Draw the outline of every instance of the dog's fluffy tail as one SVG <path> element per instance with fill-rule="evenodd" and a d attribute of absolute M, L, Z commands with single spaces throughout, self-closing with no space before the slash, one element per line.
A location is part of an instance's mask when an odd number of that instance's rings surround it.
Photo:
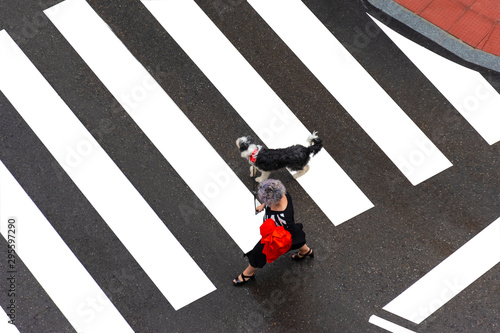
<path fill-rule="evenodd" d="M 313 156 L 317 154 L 322 148 L 323 147 L 322 140 L 318 137 L 317 132 L 318 131 L 315 131 L 308 137 L 307 141 L 308 141 L 310 145 L 308 148 L 308 152 L 309 156 L 312 152 Z"/>

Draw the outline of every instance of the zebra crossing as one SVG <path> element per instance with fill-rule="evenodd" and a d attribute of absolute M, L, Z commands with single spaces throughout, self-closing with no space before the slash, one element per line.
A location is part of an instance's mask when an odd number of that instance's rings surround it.
<path fill-rule="evenodd" d="M 2 54 L 3 74 L 2 90 L 7 97 L 45 145 L 114 231 L 161 289 L 174 307 L 178 308 L 212 291 L 214 287 L 182 247 L 132 186 L 82 125 L 23 54 L 6 33 L 2 32 L 1 39 L 2 49 L 11 51 Z M 137 242 L 135 231 L 136 221 L 144 221 L 145 226 L 151 233 L 151 248 L 160 258 L 168 253 L 175 253 L 176 264 L 183 268 L 182 273 L 165 275 L 165 268 L 156 264 L 144 252 L 141 244 Z M 86 159 L 83 164 L 72 163 L 66 148 L 68 142 L 73 143 L 83 152 Z M 191 278 L 197 281 L 198 289 L 192 287 Z M 48 113 L 40 113 L 37 107 L 42 107 Z M 168 287 L 174 284 L 178 286 L 175 290 Z M 25 98 L 26 93 L 30 98 Z M 57 122 L 51 121 L 58 118 Z M 169 276 L 170 282 L 165 276 Z"/>
<path fill-rule="evenodd" d="M 53 88 L 4 29 L 0 34 L 0 90 L 125 247 L 175 310 L 180 310 L 216 291 L 216 286 L 184 248 L 147 201 Z M 66 0 L 44 11 L 50 21 L 89 67 L 225 231 L 236 245 L 244 252 L 252 248 L 258 238 L 259 216 L 248 215 L 243 222 L 235 217 L 252 210 L 252 194 L 244 183 L 148 71 L 134 56 L 85 0 Z M 401 173 L 415 186 L 454 166 L 445 156 L 333 37 L 300 1 L 273 1 L 272 6 L 264 1 L 249 1 L 251 5 L 265 20 L 398 168 Z M 186 53 L 240 116 L 265 144 L 271 147 L 287 146 L 307 137 L 310 132 L 231 44 L 194 1 L 152 1 L 142 0 L 142 4 Z M 132 330 L 127 322 L 64 243 L 50 227 L 50 221 L 43 216 L 5 167 L 1 167 L 2 188 L 8 191 L 0 197 L 1 207 L 12 207 L 14 215 L 31 208 L 25 215 L 45 226 L 46 231 L 35 231 L 18 254 L 76 331 L 109 331 L 109 327 L 118 327 L 124 332 Z M 326 149 L 311 161 L 311 171 L 297 181 L 325 215 L 336 227 L 376 207 L 334 159 Z M 488 92 L 489 108 L 470 117 L 464 116 L 491 146 L 498 141 L 500 105 L 496 92 L 484 82 L 480 83 Z M 53 245 L 51 252 L 61 253 L 58 262 L 75 267 L 65 279 L 79 286 L 50 285 L 50 279 L 44 280 L 44 265 L 40 265 L 43 246 L 35 241 L 41 236 Z M 98 295 L 106 300 L 108 313 L 102 314 L 102 319 L 87 323 L 74 314 L 75 302 L 89 294 Z M 148 233 L 147 252 L 137 238 L 137 220 Z M 363 100 L 354 95 L 352 85 L 361 82 L 366 85 L 363 89 L 370 97 Z M 189 154 L 177 143 L 181 140 L 191 147 L 197 147 L 197 154 Z M 14 191 L 20 193 L 17 206 L 6 200 Z M 294 19 L 304 18 L 301 32 L 294 30 Z M 326 43 L 306 44 L 312 34 Z M 334 49 L 326 50 L 314 49 L 319 45 L 335 45 Z M 192 170 L 199 160 L 203 160 L 203 170 Z M 455 82 L 468 81 L 469 77 L 456 76 Z M 319 53 L 327 57 L 329 65 L 322 59 L 316 58 Z M 168 262 L 176 271 L 170 270 L 160 262 Z M 82 296 L 77 297 L 71 289 L 78 289 Z M 481 96 L 485 96 L 482 89 L 476 90 Z M 236 202 L 228 208 L 227 201 Z M 356 82 L 348 81 L 357 76 Z"/>
<path fill-rule="evenodd" d="M 260 237 L 255 227 L 260 224 L 257 218 L 247 224 L 242 224 L 232 218 L 237 212 L 248 210 L 249 206 L 244 203 L 251 203 L 252 196 L 222 159 L 143 67 L 132 56 L 85 1 L 67 1 L 48 11 L 48 16 L 94 71 L 121 104 L 201 200 L 222 225 L 244 252 L 248 252 Z M 200 154 L 191 156 L 184 154 L 183 146 L 171 144 L 181 139 L 192 147 L 198 147 Z M 194 173 L 190 170 L 199 158 L 207 162 L 205 166 L 206 173 Z M 228 197 L 243 198 L 228 212 L 223 204 Z M 127 95 L 136 101 L 134 105 L 127 101 Z M 100 45 L 97 49 L 93 46 L 96 42 Z M 92 30 L 83 28 L 92 26 Z M 53 15 L 55 9 L 57 14 Z"/>
<path fill-rule="evenodd" d="M 142 1 L 166 30 L 171 35 L 222 93 L 238 113 L 270 148 L 286 147 L 298 143 L 297 138 L 307 138 L 310 133 L 256 72 L 251 67 L 209 19 L 193 1 L 164 1 L 158 2 Z M 326 151 L 321 151 L 310 164 L 316 170 L 297 180 L 336 226 L 337 225 L 373 207 L 372 203 L 359 189 Z M 199 27 L 195 30 L 188 28 L 193 26 Z M 321 187 L 315 186 L 320 182 L 324 185 Z M 209 54 L 209 49 L 214 50 Z"/>

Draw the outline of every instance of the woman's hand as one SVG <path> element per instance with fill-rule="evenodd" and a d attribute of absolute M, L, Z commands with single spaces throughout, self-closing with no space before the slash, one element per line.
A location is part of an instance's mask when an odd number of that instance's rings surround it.
<path fill-rule="evenodd" d="M 257 214 L 261 212 L 265 207 L 265 204 L 263 204 L 259 205 L 256 209 L 255 214 Z"/>

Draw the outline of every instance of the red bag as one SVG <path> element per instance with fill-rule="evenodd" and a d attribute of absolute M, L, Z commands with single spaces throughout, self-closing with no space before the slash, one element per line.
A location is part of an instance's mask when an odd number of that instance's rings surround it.
<path fill-rule="evenodd" d="M 292 242 L 292 238 L 290 232 L 286 231 L 283 226 L 276 227 L 274 220 L 270 219 L 266 219 L 260 228 L 260 233 L 262 237 L 261 242 L 264 246 L 262 253 L 266 255 L 266 259 L 268 263 L 272 263 L 274 261 L 280 256 L 285 253 L 291 248 Z"/>

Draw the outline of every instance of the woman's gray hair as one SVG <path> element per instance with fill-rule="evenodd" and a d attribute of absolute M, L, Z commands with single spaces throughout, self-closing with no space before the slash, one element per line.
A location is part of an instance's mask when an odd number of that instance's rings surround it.
<path fill-rule="evenodd" d="M 258 191 L 258 196 L 261 202 L 267 206 L 271 206 L 279 202 L 286 193 L 286 189 L 281 181 L 273 179 L 267 179 L 260 183 Z"/>

